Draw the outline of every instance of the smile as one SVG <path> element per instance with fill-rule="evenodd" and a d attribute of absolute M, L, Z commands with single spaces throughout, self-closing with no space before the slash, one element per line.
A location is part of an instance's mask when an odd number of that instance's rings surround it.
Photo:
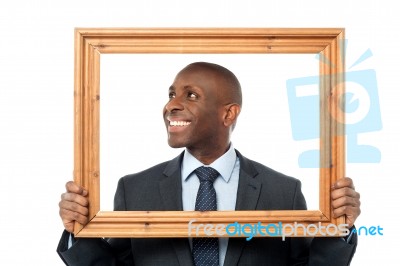
<path fill-rule="evenodd" d="M 183 121 L 169 121 L 169 125 L 172 126 L 187 126 L 191 124 L 191 122 Z"/>

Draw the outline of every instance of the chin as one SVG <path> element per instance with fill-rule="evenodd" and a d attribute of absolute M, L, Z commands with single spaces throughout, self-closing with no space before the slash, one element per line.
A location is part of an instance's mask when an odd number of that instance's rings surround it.
<path fill-rule="evenodd" d="M 187 146 L 183 143 L 182 143 L 171 141 L 169 139 L 168 144 L 171 148 L 182 148 Z"/>

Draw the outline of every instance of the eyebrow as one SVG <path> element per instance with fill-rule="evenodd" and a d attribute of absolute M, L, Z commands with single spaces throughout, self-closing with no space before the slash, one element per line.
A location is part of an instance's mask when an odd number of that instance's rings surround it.
<path fill-rule="evenodd" d="M 187 85 L 182 88 L 185 90 L 189 90 L 194 88 L 190 85 Z M 173 90 L 177 90 L 176 89 L 172 84 L 169 88 L 169 91 Z"/>

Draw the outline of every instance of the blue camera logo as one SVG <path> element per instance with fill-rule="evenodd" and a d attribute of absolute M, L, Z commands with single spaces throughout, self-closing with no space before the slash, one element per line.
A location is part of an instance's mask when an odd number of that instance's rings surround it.
<path fill-rule="evenodd" d="M 346 126 L 347 152 L 346 157 L 348 163 L 379 163 L 381 159 L 381 154 L 379 149 L 374 146 L 358 143 L 358 135 L 362 133 L 378 131 L 382 129 L 382 125 L 379 102 L 376 72 L 372 69 L 356 71 L 345 72 L 346 91 L 345 95 L 345 106 Z M 318 91 L 319 83 L 319 76 L 304 77 L 286 80 L 287 92 L 291 122 L 292 135 L 295 140 L 310 140 L 319 138 L 319 95 Z M 298 159 L 299 166 L 303 168 L 314 168 L 319 167 L 319 150 L 309 150 L 301 153 Z M 363 56 L 371 56 L 370 49 Z M 353 66 L 362 61 L 361 57 Z"/>

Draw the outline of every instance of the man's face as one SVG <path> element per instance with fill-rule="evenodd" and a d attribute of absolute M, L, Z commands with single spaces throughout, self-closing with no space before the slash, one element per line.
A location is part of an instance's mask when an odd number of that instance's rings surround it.
<path fill-rule="evenodd" d="M 223 84 L 215 73 L 201 68 L 186 68 L 177 75 L 169 90 L 169 101 L 165 106 L 163 112 L 168 135 L 168 144 L 174 148 L 186 147 L 190 150 L 207 152 L 225 145 L 227 141 L 225 133 L 227 128 L 223 125 L 223 120 L 225 113 L 225 109 L 221 100 L 224 89 L 221 87 Z"/>

